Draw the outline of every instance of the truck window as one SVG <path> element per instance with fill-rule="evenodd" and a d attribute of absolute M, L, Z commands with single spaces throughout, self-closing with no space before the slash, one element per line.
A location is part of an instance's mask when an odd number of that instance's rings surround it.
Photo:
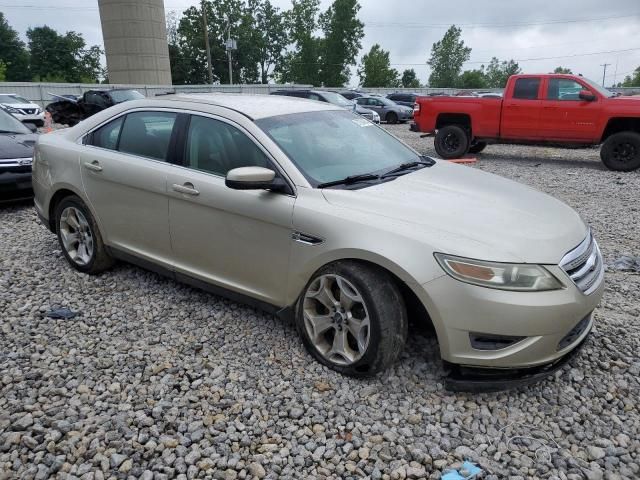
<path fill-rule="evenodd" d="M 554 78 L 549 79 L 547 94 L 547 99 L 552 100 L 561 100 L 563 101 L 568 100 L 579 101 L 579 94 L 581 90 L 586 90 L 586 88 L 576 81 L 568 79 Z"/>
<path fill-rule="evenodd" d="M 538 92 L 541 80 L 540 78 L 520 78 L 516 80 L 514 89 L 513 98 L 520 99 L 525 99 L 534 100 L 538 99 Z"/>

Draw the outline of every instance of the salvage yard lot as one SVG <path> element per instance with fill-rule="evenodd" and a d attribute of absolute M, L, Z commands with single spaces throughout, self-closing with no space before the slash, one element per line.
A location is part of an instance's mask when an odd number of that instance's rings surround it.
<path fill-rule="evenodd" d="M 124 263 L 105 274 L 93 278 L 73 271 L 64 260 L 55 237 L 39 224 L 32 206 L 23 204 L 0 208 L 0 478 L 58 476 L 62 478 L 174 478 L 183 473 L 189 478 L 439 478 L 442 471 L 471 456 L 491 478 L 640 478 L 640 357 L 640 274 L 608 270 L 605 296 L 595 315 L 595 330 L 581 354 L 552 379 L 520 390 L 493 394 L 454 394 L 444 390 L 440 378 L 443 374 L 434 339 L 424 332 L 414 332 L 399 363 L 383 374 L 371 380 L 351 380 L 317 364 L 304 350 L 292 325 L 254 309 L 199 291 Z M 593 229 L 607 264 L 623 255 L 640 255 L 640 172 L 608 172 L 599 160 L 598 149 L 563 149 L 515 146 L 488 146 L 476 167 L 527 184 L 557 197 L 576 209 Z M 409 131 L 406 124 L 385 127 L 426 155 L 434 155 L 433 142 Z M 55 320 L 43 316 L 52 306 L 66 306 L 80 313 L 74 320 Z M 525 444 L 508 440 L 519 436 L 533 437 Z"/>

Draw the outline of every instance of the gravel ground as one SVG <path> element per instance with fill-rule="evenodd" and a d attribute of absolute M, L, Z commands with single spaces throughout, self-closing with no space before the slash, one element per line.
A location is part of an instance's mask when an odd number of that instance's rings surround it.
<path fill-rule="evenodd" d="M 435 340 L 427 335 L 413 334 L 398 364 L 377 378 L 363 381 L 343 377 L 315 363 L 303 350 L 292 325 L 256 310 L 201 292 L 124 263 L 97 278 L 79 274 L 67 267 L 54 236 L 39 224 L 30 204 L 0 207 L 0 387 L 0 478 L 224 478 L 439 478 L 442 472 L 469 457 L 481 464 L 487 478 L 619 479 L 640 477 L 640 414 L 638 409 L 640 362 L 640 274 L 609 271 L 605 297 L 595 314 L 596 326 L 591 339 L 580 355 L 554 378 L 520 390 L 494 394 L 453 394 L 443 389 Z M 508 177 L 555 195 L 577 209 L 592 226 L 608 262 L 623 254 L 638 255 L 640 172 L 621 174 L 604 170 L 596 150 L 567 150 L 489 145 L 476 167 Z M 426 154 L 433 154 L 433 144 L 402 125 L 388 128 Z M 52 320 L 42 315 L 52 306 L 66 306 L 80 312 L 73 320 Z"/>

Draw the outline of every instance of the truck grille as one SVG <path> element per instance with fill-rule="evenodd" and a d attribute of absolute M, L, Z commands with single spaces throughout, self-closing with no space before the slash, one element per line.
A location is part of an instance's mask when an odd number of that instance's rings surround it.
<path fill-rule="evenodd" d="M 592 293 L 599 287 L 604 275 L 604 267 L 601 254 L 598 245 L 590 231 L 585 240 L 573 250 L 566 254 L 560 263 L 560 267 L 564 270 L 581 291 L 587 295 Z"/>

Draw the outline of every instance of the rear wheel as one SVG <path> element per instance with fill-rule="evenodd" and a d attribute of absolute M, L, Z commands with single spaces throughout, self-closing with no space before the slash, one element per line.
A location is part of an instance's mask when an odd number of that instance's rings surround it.
<path fill-rule="evenodd" d="M 462 157 L 468 150 L 470 141 L 468 134 L 463 128 L 457 125 L 450 125 L 439 129 L 435 137 L 434 144 L 436 151 L 441 158 L 448 159 L 454 159 Z"/>
<path fill-rule="evenodd" d="M 394 112 L 389 112 L 386 116 L 386 120 L 388 124 L 394 124 L 398 123 L 398 117 L 396 113 Z"/>
<path fill-rule="evenodd" d="M 298 303 L 296 314 L 297 329 L 307 350 L 319 362 L 343 374 L 355 376 L 369 376 L 384 370 L 396 360 L 403 349 L 407 334 L 407 314 L 402 295 L 390 275 L 382 269 L 356 261 L 345 261 L 325 266 L 316 273 L 306 287 Z"/>
<path fill-rule="evenodd" d="M 604 143 L 601 148 L 600 156 L 602 161 L 607 168 L 617 171 L 631 171 L 640 168 L 640 133 L 628 131 L 614 134 L 609 137 Z"/>
<path fill-rule="evenodd" d="M 64 255 L 73 268 L 84 273 L 97 274 L 111 267 L 114 262 L 107 252 L 96 223 L 87 207 L 80 198 L 74 195 L 64 198 L 57 206 L 55 210 L 56 228 L 58 239 Z"/>
<path fill-rule="evenodd" d="M 475 154 L 481 152 L 486 148 L 487 144 L 486 142 L 473 142 L 469 148 L 468 152 L 471 153 Z"/>

